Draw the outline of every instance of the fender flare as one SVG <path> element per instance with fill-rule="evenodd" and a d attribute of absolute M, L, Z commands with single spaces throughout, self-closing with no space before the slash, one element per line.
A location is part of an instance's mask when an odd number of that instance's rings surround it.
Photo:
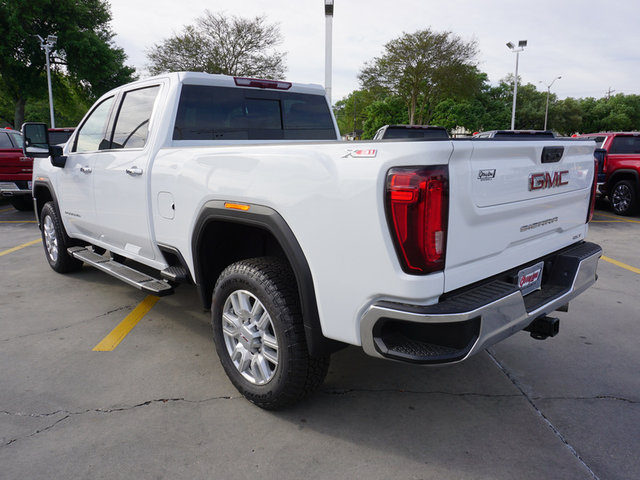
<path fill-rule="evenodd" d="M 212 222 L 220 221 L 236 223 L 265 230 L 275 238 L 284 252 L 296 278 L 308 349 L 312 356 L 324 356 L 343 347 L 343 343 L 328 339 L 322 334 L 313 279 L 310 268 L 303 251 L 292 230 L 282 216 L 272 208 L 260 205 L 251 204 L 249 209 L 245 211 L 226 208 L 224 201 L 212 200 L 204 204 L 197 217 L 194 227 L 192 239 L 192 248 L 195 279 L 204 305 L 209 307 L 210 301 L 205 283 L 205 275 L 200 250 L 200 245 L 207 226 Z"/>

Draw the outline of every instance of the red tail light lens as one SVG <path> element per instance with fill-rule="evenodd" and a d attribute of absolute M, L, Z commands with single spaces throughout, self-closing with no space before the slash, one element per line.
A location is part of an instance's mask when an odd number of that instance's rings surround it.
<path fill-rule="evenodd" d="M 448 168 L 444 166 L 433 166 L 429 167 L 407 167 L 390 169 L 387 176 L 386 195 L 386 212 L 395 247 L 404 272 L 416 274 L 426 274 L 444 269 L 446 249 L 446 238 L 448 211 Z"/>

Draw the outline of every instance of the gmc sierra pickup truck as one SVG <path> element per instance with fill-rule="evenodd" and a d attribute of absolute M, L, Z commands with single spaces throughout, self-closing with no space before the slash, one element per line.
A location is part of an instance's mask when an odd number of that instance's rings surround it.
<path fill-rule="evenodd" d="M 600 170 L 600 178 L 598 182 L 598 190 L 604 196 L 609 198 L 613 211 L 619 215 L 627 216 L 637 213 L 640 202 L 640 132 L 607 132 L 605 133 L 595 133 L 579 135 L 582 138 L 588 138 L 596 141 L 596 146 L 604 150 L 605 155 Z"/>
<path fill-rule="evenodd" d="M 0 131 L 0 196 L 7 197 L 16 210 L 27 211 L 33 209 L 31 198 L 33 159 L 24 155 L 23 150 L 23 141 L 22 134 L 16 130 L 2 128 Z"/>
<path fill-rule="evenodd" d="M 32 194 L 48 263 L 57 272 L 70 272 L 90 264 L 154 295 L 168 295 L 180 282 L 197 284 L 205 308 L 211 308 L 213 338 L 222 366 L 236 388 L 249 400 L 268 410 L 291 405 L 319 386 L 327 373 L 330 354 L 345 345 L 357 345 L 374 357 L 427 365 L 458 362 L 523 329 L 540 339 L 557 334 L 558 319 L 550 316 L 595 282 L 600 247 L 585 240 L 594 202 L 594 142 L 590 140 L 467 140 L 342 142 L 323 89 L 318 86 L 192 73 L 171 73 L 122 86 L 101 97 L 63 147 L 49 145 L 44 124 L 25 124 L 26 150 L 36 157 Z"/>

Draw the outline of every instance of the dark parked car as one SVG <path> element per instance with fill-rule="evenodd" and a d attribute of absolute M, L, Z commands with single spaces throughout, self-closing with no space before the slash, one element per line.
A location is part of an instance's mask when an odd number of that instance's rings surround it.
<path fill-rule="evenodd" d="M 386 139 L 423 139 L 427 140 L 436 139 L 446 139 L 450 138 L 446 129 L 440 126 L 420 125 L 386 125 L 378 129 L 373 139 L 375 140 Z"/>
<path fill-rule="evenodd" d="M 70 137 L 73 133 L 76 128 L 68 127 L 66 128 L 48 128 L 49 141 L 50 145 L 60 145 L 65 144 Z"/>
<path fill-rule="evenodd" d="M 473 138 L 496 138 L 519 139 L 531 139 L 542 138 L 540 139 L 556 138 L 555 132 L 548 130 L 493 130 L 478 133 L 473 136 Z"/>

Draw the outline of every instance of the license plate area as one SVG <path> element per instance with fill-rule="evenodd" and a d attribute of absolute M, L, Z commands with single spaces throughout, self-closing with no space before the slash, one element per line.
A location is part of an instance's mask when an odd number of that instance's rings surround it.
<path fill-rule="evenodd" d="M 523 296 L 527 295 L 532 292 L 541 288 L 543 270 L 544 268 L 544 262 L 540 262 L 532 266 L 526 268 L 519 271 L 517 277 L 518 286 L 521 291 Z"/>

